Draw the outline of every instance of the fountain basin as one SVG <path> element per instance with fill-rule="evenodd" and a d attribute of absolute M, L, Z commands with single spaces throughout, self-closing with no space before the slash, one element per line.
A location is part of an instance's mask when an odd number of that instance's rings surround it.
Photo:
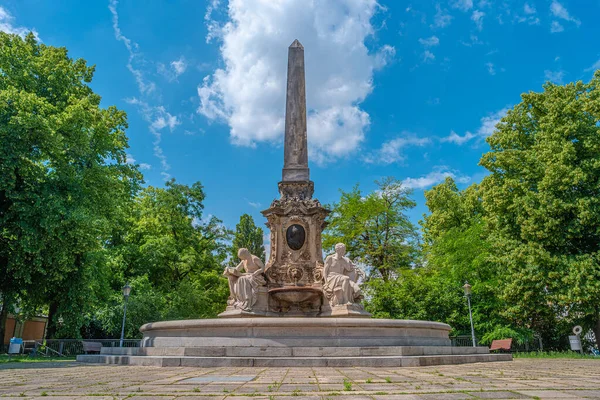
<path fill-rule="evenodd" d="M 289 287 L 273 288 L 268 291 L 269 295 L 277 301 L 292 304 L 298 304 L 306 302 L 312 302 L 322 297 L 322 290 L 318 288 L 297 286 L 287 286 Z"/>

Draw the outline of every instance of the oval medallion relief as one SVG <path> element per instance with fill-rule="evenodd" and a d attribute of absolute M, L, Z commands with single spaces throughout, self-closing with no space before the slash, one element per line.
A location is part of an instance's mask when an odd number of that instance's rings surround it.
<path fill-rule="evenodd" d="M 301 249 L 305 241 L 306 235 L 304 227 L 298 224 L 293 224 L 287 228 L 286 235 L 286 240 L 289 247 L 293 250 L 297 250 Z"/>

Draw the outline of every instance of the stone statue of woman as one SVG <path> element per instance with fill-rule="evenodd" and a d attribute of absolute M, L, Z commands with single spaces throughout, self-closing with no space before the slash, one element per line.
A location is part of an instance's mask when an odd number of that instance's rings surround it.
<path fill-rule="evenodd" d="M 245 248 L 238 249 L 238 256 L 241 261 L 237 267 L 226 267 L 223 275 L 228 277 L 230 292 L 230 297 L 227 304 L 244 311 L 251 311 L 257 300 L 258 287 L 266 285 L 265 279 L 263 275 L 264 269 L 264 265 L 258 256 L 253 255 Z"/>
<path fill-rule="evenodd" d="M 356 282 L 358 279 L 358 275 L 356 267 L 349 258 L 345 257 L 346 247 L 342 242 L 335 245 L 335 254 L 328 256 L 325 261 L 323 271 L 323 276 L 324 282 L 323 289 L 332 306 L 347 305 L 358 303 L 362 297 L 361 289 Z"/>

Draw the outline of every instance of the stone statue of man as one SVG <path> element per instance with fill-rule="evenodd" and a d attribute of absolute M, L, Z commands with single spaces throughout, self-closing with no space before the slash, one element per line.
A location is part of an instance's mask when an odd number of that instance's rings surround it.
<path fill-rule="evenodd" d="M 346 247 L 342 242 L 335 245 L 335 254 L 327 256 L 324 265 L 323 274 L 324 282 L 323 289 L 332 306 L 353 304 L 359 302 L 362 297 L 361 289 L 356 282 L 358 279 L 358 275 L 356 267 L 349 258 L 345 257 Z"/>
<path fill-rule="evenodd" d="M 264 269 L 264 264 L 257 256 L 253 255 L 245 248 L 238 249 L 238 256 L 241 261 L 237 267 L 226 267 L 223 275 L 228 277 L 230 293 L 228 304 L 244 311 L 251 311 L 257 300 L 258 287 L 266 285 L 265 279 L 263 275 Z"/>

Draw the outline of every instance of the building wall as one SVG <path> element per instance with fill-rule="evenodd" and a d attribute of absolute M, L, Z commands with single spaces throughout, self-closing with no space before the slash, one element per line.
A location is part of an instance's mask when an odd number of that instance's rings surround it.
<path fill-rule="evenodd" d="M 15 319 L 10 317 L 7 318 L 6 325 L 4 339 L 3 343 L 7 345 L 10 341 L 10 337 L 11 339 L 14 335 L 16 322 Z"/>
<path fill-rule="evenodd" d="M 7 320 L 4 340 L 4 344 L 9 344 L 11 337 L 19 337 L 25 340 L 41 340 L 45 337 L 45 333 L 47 321 L 47 317 L 35 317 L 22 323 L 17 321 L 12 315 L 9 315 Z"/>

